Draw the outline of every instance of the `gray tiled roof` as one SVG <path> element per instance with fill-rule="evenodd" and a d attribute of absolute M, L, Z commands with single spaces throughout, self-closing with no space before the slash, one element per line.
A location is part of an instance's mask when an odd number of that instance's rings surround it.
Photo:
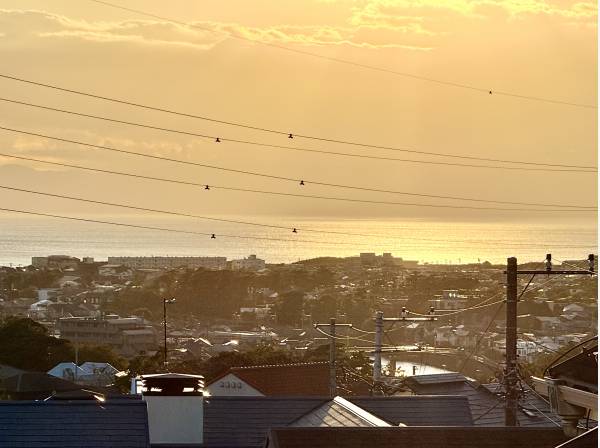
<path fill-rule="evenodd" d="M 373 414 L 387 421 L 393 425 L 404 424 L 408 426 L 471 426 L 473 423 L 468 398 L 459 396 L 394 396 L 392 397 L 371 397 L 349 398 L 352 402 Z"/>
<path fill-rule="evenodd" d="M 204 403 L 204 442 L 207 447 L 255 447 L 264 445 L 268 431 L 272 428 L 288 426 L 299 418 L 330 401 L 330 398 L 272 397 L 215 397 L 207 397 Z M 347 400 L 392 425 L 404 424 L 419 426 L 442 425 L 467 426 L 472 425 L 468 402 L 465 397 L 439 397 L 406 396 L 402 397 L 348 397 Z"/>
<path fill-rule="evenodd" d="M 453 381 L 445 381 L 446 374 L 425 375 L 408 379 L 407 384 L 416 394 L 437 395 L 459 395 L 468 398 L 474 426 L 504 426 L 504 407 L 503 402 L 496 394 L 502 392 L 503 388 L 500 384 L 479 385 L 464 378 L 462 382 L 455 381 L 457 373 L 447 374 Z M 543 400 L 536 396 L 530 388 L 524 384 L 525 393 L 519 400 L 520 410 L 518 414 L 518 422 L 520 427 L 555 427 L 559 425 L 560 420 L 558 416 L 552 413 L 548 404 Z"/>
<path fill-rule="evenodd" d="M 321 405 L 328 401 L 328 398 L 312 398 L 252 397 L 207 397 L 204 402 L 204 445 L 212 447 L 256 447 L 264 445 L 268 430 L 272 427 L 285 427 L 301 416 Z"/>
<path fill-rule="evenodd" d="M 140 400 L 120 400 L 114 403 L 109 402 L 101 403 L 90 401 L 16 401 L 0 402 L 0 447 L 5 448 L 73 448 L 77 447 L 96 448 L 148 448 L 149 444 L 146 403 Z"/>

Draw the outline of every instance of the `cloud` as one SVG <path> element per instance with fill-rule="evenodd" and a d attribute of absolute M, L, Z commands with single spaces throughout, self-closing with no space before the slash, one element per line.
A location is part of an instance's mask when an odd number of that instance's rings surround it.
<path fill-rule="evenodd" d="M 387 27 L 402 27 L 405 20 L 423 23 L 433 23 L 443 20 L 447 21 L 458 18 L 481 19 L 490 19 L 500 15 L 510 18 L 525 18 L 529 16 L 545 16 L 563 20 L 566 25 L 574 20 L 587 23 L 595 23 L 597 16 L 597 5 L 591 2 L 531 0 L 365 0 L 355 2 L 350 20 L 355 25 Z"/>
<path fill-rule="evenodd" d="M 130 20 L 118 22 L 91 22 L 73 19 L 60 15 L 42 11 L 30 10 L 26 11 L 16 10 L 0 10 L 0 26 L 6 38 L 24 42 L 40 39 L 75 39 L 105 43 L 128 43 L 141 45 L 182 47 L 200 50 L 209 50 L 227 37 L 213 32 L 188 27 L 172 23 L 144 20 Z"/>
<path fill-rule="evenodd" d="M 393 27 L 394 33 L 386 35 L 384 40 L 369 31 L 379 27 L 371 24 L 323 25 L 299 26 L 295 25 L 279 25 L 263 27 L 254 27 L 233 23 L 209 22 L 191 22 L 189 26 L 174 23 L 149 20 L 131 20 L 116 22 L 91 22 L 37 10 L 0 10 L 0 27 L 7 38 L 23 42 L 36 39 L 73 39 L 97 42 L 101 44 L 110 43 L 129 43 L 133 45 L 166 46 L 202 50 L 210 50 L 223 41 L 233 36 L 238 38 L 282 45 L 293 44 L 308 46 L 348 46 L 362 48 L 398 48 L 410 50 L 429 50 L 432 46 L 427 42 L 421 42 L 414 37 L 433 35 L 433 33 L 423 28 L 418 19 L 406 21 Z"/>

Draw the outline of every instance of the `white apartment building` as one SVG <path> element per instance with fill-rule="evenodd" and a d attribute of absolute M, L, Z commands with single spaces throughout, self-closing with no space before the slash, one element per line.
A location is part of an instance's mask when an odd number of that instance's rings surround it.
<path fill-rule="evenodd" d="M 162 269 L 187 268 L 195 269 L 200 268 L 213 269 L 217 270 L 226 269 L 227 265 L 227 257 L 195 257 L 191 256 L 187 257 L 150 256 L 141 256 L 139 257 L 108 257 L 108 264 L 115 265 L 120 265 L 136 269 Z"/>
<path fill-rule="evenodd" d="M 249 255 L 249 257 L 243 259 L 235 260 L 231 260 L 231 270 L 245 270 L 258 271 L 264 269 L 266 265 L 265 260 L 258 259 L 256 255 Z"/>

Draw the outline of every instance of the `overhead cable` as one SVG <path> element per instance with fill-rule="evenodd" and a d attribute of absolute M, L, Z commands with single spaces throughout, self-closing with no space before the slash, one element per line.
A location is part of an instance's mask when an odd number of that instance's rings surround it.
<path fill-rule="evenodd" d="M 0 78 L 7 79 L 74 94 L 139 108 L 221 124 L 285 136 L 329 143 L 348 145 L 359 148 L 385 150 L 432 156 L 481 161 L 538 166 L 589 169 L 595 169 L 598 167 L 590 166 L 546 163 L 472 156 L 425 151 L 413 149 L 371 144 L 367 143 L 307 135 L 286 131 L 261 127 L 225 120 L 158 107 L 126 100 L 73 89 L 66 88 L 51 84 L 38 82 L 23 78 L 0 73 Z M 266 144 L 224 138 L 220 136 L 213 136 L 197 135 L 199 136 L 221 142 L 226 141 L 272 147 L 282 149 L 313 152 L 333 155 L 398 161 L 412 163 L 431 163 L 424 161 L 375 156 L 369 156 L 314 149 Z"/>
<path fill-rule="evenodd" d="M 507 211 L 540 212 L 566 211 L 571 212 L 588 212 L 597 210 L 589 206 L 579 206 L 570 205 L 561 209 L 506 208 L 494 207 L 479 207 L 443 204 L 431 204 L 385 201 L 379 201 L 363 199 L 333 197 L 318 195 L 309 195 L 241 188 L 219 186 L 210 184 L 199 184 L 206 189 L 216 188 L 257 193 L 340 201 L 349 202 L 425 207 Z M 286 181 L 298 182 L 298 179 L 268 174 L 222 167 L 195 162 L 120 149 L 103 145 L 98 145 L 36 133 L 9 128 L 0 126 L 1 130 L 66 142 L 96 149 L 100 149 L 158 160 L 241 174 Z M 104 170 L 73 165 L 56 162 L 49 162 L 38 159 L 28 158 L 37 162 L 66 166 L 74 168 L 153 180 L 199 186 L 193 182 L 170 180 L 162 178 L 125 173 L 109 170 Z M 304 185 L 309 182 L 316 185 L 364 191 L 370 191 L 395 194 L 412 194 L 414 193 L 403 192 L 314 181 L 306 181 Z M 536 204 L 541 207 L 564 207 L 558 204 Z M 8 157 L 25 159 L 25 157 L 2 154 Z M 518 205 L 530 205 L 526 203 L 518 203 Z M 463 198 L 466 200 L 475 198 Z M 486 202 L 488 200 L 476 200 Z"/>
<path fill-rule="evenodd" d="M 453 162 L 447 162 L 439 161 L 406 159 L 329 151 L 265 143 L 247 140 L 233 139 L 216 136 L 146 124 L 141 123 L 74 111 L 65 109 L 52 107 L 24 101 L 0 97 L 0 101 L 55 112 L 114 123 L 165 132 L 201 138 L 210 140 L 214 142 L 229 142 L 273 149 L 291 150 L 349 157 L 422 164 L 448 166 L 454 166 L 472 168 L 495 169 L 517 171 L 567 172 L 586 173 L 592 173 L 597 174 L 597 168 L 590 166 L 579 168 L 556 168 L 512 166 L 490 165 L 481 165 Z"/>
<path fill-rule="evenodd" d="M 273 228 L 291 231 L 296 234 L 299 231 L 317 233 L 323 233 L 327 234 L 331 233 L 349 236 L 364 236 L 351 233 L 325 231 L 310 229 L 299 228 L 291 226 L 285 226 L 229 219 L 211 217 L 182 212 L 171 211 L 120 203 L 111 202 L 79 197 L 21 188 L 13 187 L 4 185 L 0 185 L 0 189 L 13 191 L 75 201 L 128 209 L 132 210 L 163 214 L 182 217 L 238 224 L 249 225 L 266 228 Z M 341 241 L 334 244 L 355 246 L 356 242 Z M 321 241 L 301 240 L 294 240 L 294 241 L 310 243 L 321 243 Z M 462 243 L 476 243 L 477 241 L 452 241 Z M 368 235 L 373 237 L 388 238 L 384 235 Z M 365 330 L 355 329 L 359 332 Z M 416 237 L 414 241 L 420 241 Z M 566 247 L 572 248 L 571 245 Z"/>
<path fill-rule="evenodd" d="M 200 25 L 196 23 L 190 23 L 162 16 L 141 10 L 127 7 L 113 3 L 101 0 L 89 0 L 95 3 L 130 12 L 159 20 L 178 24 L 183 26 L 196 28 L 213 33 L 218 32 L 232 38 L 262 45 L 294 53 L 355 67 L 423 81 L 440 85 L 470 90 L 487 95 L 499 95 L 519 99 L 589 109 L 597 109 L 596 105 L 561 100 L 537 96 L 520 94 L 503 91 L 499 91 L 468 84 L 443 80 L 366 64 L 336 57 L 328 56 L 257 39 L 247 37 L 222 30 L 216 31 L 212 28 Z"/>

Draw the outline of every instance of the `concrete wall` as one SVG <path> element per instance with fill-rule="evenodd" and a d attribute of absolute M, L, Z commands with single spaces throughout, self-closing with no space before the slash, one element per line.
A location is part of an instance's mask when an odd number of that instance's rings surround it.
<path fill-rule="evenodd" d="M 203 444 L 203 396 L 193 395 L 195 396 L 144 396 L 143 399 L 147 402 L 150 444 L 166 443 L 173 444 Z"/>

